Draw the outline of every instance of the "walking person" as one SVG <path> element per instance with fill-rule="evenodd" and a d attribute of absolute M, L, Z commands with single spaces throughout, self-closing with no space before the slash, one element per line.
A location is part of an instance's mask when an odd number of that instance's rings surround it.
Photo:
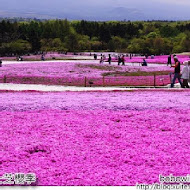
<path fill-rule="evenodd" d="M 122 65 L 125 65 L 125 56 L 123 55 L 121 59 L 122 63 Z"/>
<path fill-rule="evenodd" d="M 112 61 L 110 53 L 108 59 L 109 64 L 111 64 L 111 59 Z"/>
<path fill-rule="evenodd" d="M 189 77 L 190 73 L 190 70 L 189 65 L 190 61 L 185 61 L 184 63 L 184 67 L 182 71 L 182 76 L 181 77 L 183 80 L 183 87 L 186 88 L 184 87 L 189 88 L 189 86 L 188 82 L 190 75 Z"/>
<path fill-rule="evenodd" d="M 118 57 L 118 64 L 119 66 L 122 61 L 121 60 L 120 54 Z"/>
<path fill-rule="evenodd" d="M 167 67 L 169 65 L 171 65 L 171 53 L 168 57 Z"/>
<path fill-rule="evenodd" d="M 97 60 L 97 54 L 94 54 L 94 60 Z"/>
<path fill-rule="evenodd" d="M 177 78 L 182 88 L 183 86 L 183 85 L 181 81 L 180 70 L 181 68 L 180 63 L 177 57 L 174 57 L 175 65 L 174 66 L 170 66 L 175 68 L 174 71 L 174 77 L 171 84 L 171 88 L 173 88 L 175 83 L 175 82 Z"/>

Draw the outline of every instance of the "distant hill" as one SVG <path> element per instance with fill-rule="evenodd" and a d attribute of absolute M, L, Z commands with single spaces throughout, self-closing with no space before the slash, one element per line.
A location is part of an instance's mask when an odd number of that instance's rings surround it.
<path fill-rule="evenodd" d="M 120 20 L 128 19 L 133 20 L 146 20 L 146 17 L 142 11 L 138 9 L 135 9 L 123 7 L 118 7 L 116 8 L 115 8 L 110 11 L 108 11 L 107 16 L 108 19 L 115 20 L 113 19 Z"/>
<path fill-rule="evenodd" d="M 26 20 L 30 20 L 30 18 L 43 19 L 55 19 L 57 18 L 64 19 L 66 18 L 70 20 L 83 20 L 81 19 L 88 20 L 102 21 L 115 20 L 119 20 L 117 21 L 124 20 L 129 20 L 133 21 L 138 20 L 147 20 L 147 17 L 141 10 L 137 9 L 122 7 L 115 7 L 117 8 L 98 9 L 94 9 L 93 11 L 89 9 L 83 11 L 79 11 L 75 12 L 74 10 L 64 10 L 59 12 L 51 11 L 51 14 L 48 13 L 48 10 L 44 10 L 40 11 L 37 10 L 33 12 L 31 11 L 12 11 L 0 11 L 0 17 L 3 18 L 23 18 L 19 20 L 21 21 Z M 22 19 L 25 18 L 27 19 Z"/>
<path fill-rule="evenodd" d="M 5 20 L 7 20 L 11 22 L 22 22 L 27 21 L 25 22 L 34 21 L 42 21 L 47 19 L 42 19 L 32 18 L 28 18 L 16 17 L 10 18 L 12 17 L 0 17 L 0 21 Z"/>

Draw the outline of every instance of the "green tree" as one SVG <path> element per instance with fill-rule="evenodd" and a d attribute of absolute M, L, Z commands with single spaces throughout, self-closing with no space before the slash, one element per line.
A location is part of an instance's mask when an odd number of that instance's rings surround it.
<path fill-rule="evenodd" d="M 114 38 L 113 36 L 111 40 L 110 40 L 108 44 L 108 49 L 109 47 L 110 51 L 118 51 L 118 52 L 123 50 L 127 48 L 127 45 L 124 39 L 118 36 L 114 36 Z"/>
<path fill-rule="evenodd" d="M 3 47 L 5 51 L 6 49 L 6 53 L 13 54 L 11 53 L 18 54 L 22 54 L 30 52 L 32 48 L 30 43 L 28 41 L 22 40 L 21 39 L 19 40 L 8 43 L 3 43 L 2 45 L 2 49 Z"/>
<path fill-rule="evenodd" d="M 167 37 L 168 38 L 169 37 L 173 37 L 179 34 L 181 32 L 175 27 L 170 26 L 168 25 L 164 25 L 166 26 L 162 26 L 160 29 L 160 33 L 162 37 Z"/>
<path fill-rule="evenodd" d="M 45 52 L 50 51 L 55 51 L 59 52 L 68 51 L 64 44 L 61 40 L 60 38 L 56 38 L 54 39 L 42 39 L 41 42 L 41 51 L 47 51 Z"/>
<path fill-rule="evenodd" d="M 80 51 L 88 50 L 92 50 L 91 49 L 90 37 L 86 35 L 79 35 L 78 48 Z"/>
<path fill-rule="evenodd" d="M 91 40 L 91 50 L 98 51 L 96 50 L 101 50 L 102 46 L 102 44 L 98 39 L 97 37 L 93 37 Z"/>
<path fill-rule="evenodd" d="M 129 53 L 143 53 L 144 43 L 145 45 L 145 40 L 143 39 L 135 38 L 131 40 L 130 44 L 129 44 L 127 49 Z"/>
<path fill-rule="evenodd" d="M 66 47 L 68 50 L 74 52 L 78 50 L 79 37 L 77 33 L 74 31 L 72 31 L 69 35 L 65 37 L 65 41 Z"/>

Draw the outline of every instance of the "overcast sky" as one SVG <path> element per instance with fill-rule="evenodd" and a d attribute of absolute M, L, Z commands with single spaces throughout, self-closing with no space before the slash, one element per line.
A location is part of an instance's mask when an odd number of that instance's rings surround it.
<path fill-rule="evenodd" d="M 186 20 L 190 20 L 190 0 L 0 0 L 0 16 L 19 16 L 26 17 L 31 16 L 49 18 L 62 18 L 75 19 L 98 20 L 124 20 L 122 19 L 131 20 L 163 19 Z"/>

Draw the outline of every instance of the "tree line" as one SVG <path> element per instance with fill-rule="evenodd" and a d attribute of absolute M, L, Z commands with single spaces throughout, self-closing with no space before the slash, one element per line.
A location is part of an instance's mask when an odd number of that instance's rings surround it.
<path fill-rule="evenodd" d="M 65 52 L 70 51 L 74 52 L 89 51 L 108 51 L 123 52 L 143 54 L 166 54 L 190 51 L 190 22 L 180 21 L 182 22 L 156 21 L 150 21 L 146 22 L 140 21 L 136 22 L 124 21 L 111 21 L 105 22 L 87 21 L 83 20 L 79 21 L 70 21 L 66 20 L 50 20 L 40 21 L 36 20 L 28 21 L 17 21 L 11 22 L 8 20 L 2 20 L 0 23 L 0 56 L 31 53 L 42 51 L 50 51 Z"/>

